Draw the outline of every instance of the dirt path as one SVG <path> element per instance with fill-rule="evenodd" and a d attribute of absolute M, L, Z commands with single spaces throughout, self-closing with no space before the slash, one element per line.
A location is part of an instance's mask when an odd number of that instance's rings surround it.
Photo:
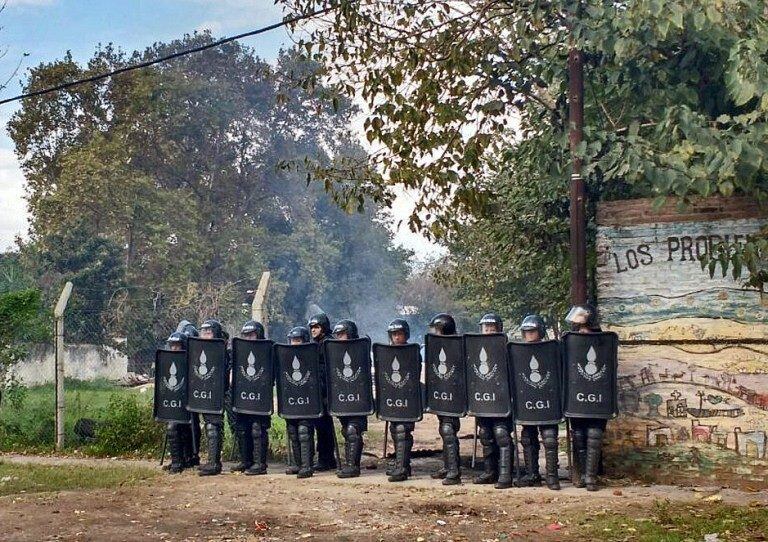
<path fill-rule="evenodd" d="M 143 486 L 107 490 L 20 495 L 0 498 L 0 539 L 17 541 L 66 540 L 120 541 L 125 540 L 342 540 L 369 541 L 422 540 L 486 541 L 506 539 L 531 540 L 554 540 L 579 539 L 580 528 L 575 518 L 614 512 L 641 513 L 660 499 L 695 501 L 717 491 L 685 489 L 665 486 L 608 488 L 593 494 L 567 486 L 559 493 L 544 488 L 499 490 L 470 484 L 446 488 L 427 477 L 437 463 L 429 459 L 417 460 L 414 479 L 400 484 L 387 483 L 381 468 L 367 471 L 359 479 L 339 480 L 331 473 L 322 473 L 307 481 L 282 474 L 282 468 L 275 466 L 267 476 L 253 477 L 232 474 L 202 478 L 191 472 L 175 476 L 163 475 Z M 70 463 L 115 465 L 115 460 L 88 460 L 2 456 L 4 461 L 62 464 Z M 742 504 L 757 500 L 768 504 L 768 495 L 721 490 L 722 501 Z M 551 524 L 561 522 L 563 527 L 551 531 Z"/>

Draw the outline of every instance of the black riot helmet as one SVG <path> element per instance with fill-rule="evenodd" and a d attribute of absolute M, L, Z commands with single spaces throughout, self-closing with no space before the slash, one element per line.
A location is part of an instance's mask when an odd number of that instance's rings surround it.
<path fill-rule="evenodd" d="M 221 339 L 225 339 L 227 337 L 220 322 L 215 319 L 208 319 L 200 326 L 200 330 L 211 330 L 214 338 Z"/>
<path fill-rule="evenodd" d="M 322 338 L 327 337 L 331 334 L 331 326 L 330 321 L 328 317 L 325 313 L 319 313 L 314 315 L 309 319 L 306 327 L 310 329 L 315 326 L 319 326 L 322 331 Z"/>
<path fill-rule="evenodd" d="M 198 332 L 194 325 L 188 320 L 184 319 L 185 320 L 180 321 L 176 328 L 176 332 L 182 333 L 188 337 L 198 337 Z"/>
<path fill-rule="evenodd" d="M 300 339 L 302 343 L 310 343 L 310 333 L 308 328 L 304 326 L 296 326 L 289 331 L 287 335 L 288 342 L 290 343 L 292 339 Z"/>
<path fill-rule="evenodd" d="M 346 333 L 347 339 L 350 340 L 359 338 L 358 329 L 356 324 L 353 320 L 345 319 L 339 321 L 334 327 L 332 332 L 335 339 L 338 333 Z"/>
<path fill-rule="evenodd" d="M 403 331 L 405 335 L 407 342 L 410 338 L 410 327 L 407 321 L 401 318 L 394 319 L 388 326 L 387 329 L 388 336 L 391 338 L 392 333 L 399 331 Z"/>
<path fill-rule="evenodd" d="M 429 324 L 430 332 L 440 335 L 456 335 L 456 324 L 454 318 L 450 315 L 446 313 L 439 313 L 433 317 Z"/>
<path fill-rule="evenodd" d="M 503 322 L 502 318 L 495 313 L 487 313 L 479 320 L 478 324 L 482 333 L 484 325 L 495 325 L 497 333 L 503 333 Z"/>
<path fill-rule="evenodd" d="M 187 350 L 187 342 L 188 336 L 185 334 L 177 331 L 172 333 L 166 340 L 168 346 L 172 348 L 177 345 L 180 346 L 181 350 Z"/>
<path fill-rule="evenodd" d="M 520 327 L 521 332 L 531 331 L 536 330 L 539 334 L 539 340 L 546 340 L 546 325 L 542 317 L 536 314 L 531 314 L 524 317 Z"/>
<path fill-rule="evenodd" d="M 596 308 L 590 304 L 586 303 L 572 306 L 565 318 L 566 322 L 571 325 L 572 330 L 577 331 L 582 328 L 586 328 L 590 330 L 599 331 L 599 327 Z"/>
<path fill-rule="evenodd" d="M 248 320 L 243 326 L 241 330 L 241 335 L 256 333 L 256 339 L 265 339 L 265 328 L 261 323 L 254 320 Z"/>

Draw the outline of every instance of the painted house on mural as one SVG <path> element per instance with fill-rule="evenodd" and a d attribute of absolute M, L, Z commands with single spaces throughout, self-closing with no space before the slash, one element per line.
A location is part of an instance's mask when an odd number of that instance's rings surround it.
<path fill-rule="evenodd" d="M 597 293 L 603 327 L 618 333 L 622 341 L 619 356 L 619 418 L 609 423 L 609 451 L 605 457 L 611 469 L 651 479 L 704 482 L 711 480 L 735 486 L 768 487 L 768 293 L 746 288 L 718 270 L 712 279 L 698 260 L 720 242 L 741 242 L 767 224 L 766 216 L 753 201 L 739 198 L 707 198 L 680 212 L 672 204 L 654 212 L 650 199 L 599 203 L 597 215 Z"/>

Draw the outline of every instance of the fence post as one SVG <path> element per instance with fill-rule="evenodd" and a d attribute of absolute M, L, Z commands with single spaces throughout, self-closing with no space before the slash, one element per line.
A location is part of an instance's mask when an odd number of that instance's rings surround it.
<path fill-rule="evenodd" d="M 68 281 L 63 288 L 54 310 L 55 326 L 55 392 L 56 408 L 55 412 L 56 434 L 56 442 L 55 447 L 56 451 L 62 451 L 64 443 L 64 378 L 65 374 L 64 369 L 64 313 L 73 288 L 72 283 Z"/>
<path fill-rule="evenodd" d="M 265 271 L 262 275 L 253 299 L 251 310 L 252 319 L 261 322 L 264 326 L 266 333 L 268 327 L 267 292 L 271 275 L 269 271 Z"/>

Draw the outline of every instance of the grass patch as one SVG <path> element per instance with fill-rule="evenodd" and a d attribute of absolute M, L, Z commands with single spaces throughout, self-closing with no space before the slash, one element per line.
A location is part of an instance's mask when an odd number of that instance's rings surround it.
<path fill-rule="evenodd" d="M 84 490 L 121 487 L 138 483 L 157 476 L 157 472 L 148 468 L 129 466 L 95 467 L 91 466 L 65 465 L 55 466 L 45 465 L 9 463 L 0 461 L 0 496 L 12 495 L 22 493 L 30 493 L 73 490 Z"/>
<path fill-rule="evenodd" d="M 582 518 L 579 523 L 583 526 L 576 531 L 586 540 L 656 542 L 672 542 L 703 541 L 706 534 L 717 534 L 720 540 L 739 541 L 765 540 L 768 532 L 768 508 L 761 506 L 735 506 L 702 502 L 685 504 L 671 503 L 667 501 L 657 501 L 646 517 L 633 517 L 622 514 L 603 515 L 591 518 Z"/>

